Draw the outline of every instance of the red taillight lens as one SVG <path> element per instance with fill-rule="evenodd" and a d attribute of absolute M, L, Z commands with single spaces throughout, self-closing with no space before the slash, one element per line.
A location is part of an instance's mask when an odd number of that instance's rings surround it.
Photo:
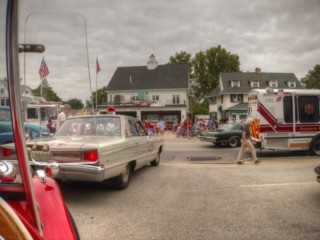
<path fill-rule="evenodd" d="M 4 148 L 2 149 L 3 153 L 4 158 L 5 157 L 9 157 L 11 154 L 11 150 L 9 149 Z"/>
<path fill-rule="evenodd" d="M 46 174 L 52 177 L 53 175 L 52 171 L 50 167 L 46 166 L 45 169 L 44 169 Z"/>
<path fill-rule="evenodd" d="M 83 160 L 92 161 L 93 161 L 93 162 L 98 160 L 98 155 L 97 150 L 91 150 L 93 151 L 89 151 L 83 152 Z"/>

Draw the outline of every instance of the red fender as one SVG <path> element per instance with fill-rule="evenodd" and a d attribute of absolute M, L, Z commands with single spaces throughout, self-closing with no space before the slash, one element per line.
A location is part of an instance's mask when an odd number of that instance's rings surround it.
<path fill-rule="evenodd" d="M 36 198 L 39 208 L 39 214 L 40 218 L 43 228 L 43 237 L 46 239 L 60 239 L 71 240 L 76 239 L 71 222 L 69 216 L 68 212 L 58 185 L 55 180 L 47 176 L 42 183 L 42 179 L 34 177 L 33 182 L 35 193 Z"/>

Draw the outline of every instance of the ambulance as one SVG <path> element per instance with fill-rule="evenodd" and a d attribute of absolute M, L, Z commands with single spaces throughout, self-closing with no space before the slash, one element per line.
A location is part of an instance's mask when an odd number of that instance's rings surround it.
<path fill-rule="evenodd" d="M 306 150 L 315 155 L 320 155 L 320 116 L 319 112 L 320 90 L 292 89 L 276 89 L 268 88 L 266 89 L 255 89 L 250 92 L 248 96 L 248 115 L 254 119 L 251 129 L 251 139 L 256 142 L 257 148 L 275 150 Z"/>

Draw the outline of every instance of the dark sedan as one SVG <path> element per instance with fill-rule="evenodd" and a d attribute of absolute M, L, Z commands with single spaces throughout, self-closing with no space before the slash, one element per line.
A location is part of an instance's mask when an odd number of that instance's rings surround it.
<path fill-rule="evenodd" d="M 219 146 L 223 144 L 227 144 L 229 147 L 233 147 L 233 148 L 241 145 L 242 123 L 231 123 L 229 124 L 225 124 L 220 127 L 219 128 L 214 130 L 210 130 L 206 132 L 201 133 L 199 138 L 201 141 L 205 141 L 214 143 L 214 144 Z"/>

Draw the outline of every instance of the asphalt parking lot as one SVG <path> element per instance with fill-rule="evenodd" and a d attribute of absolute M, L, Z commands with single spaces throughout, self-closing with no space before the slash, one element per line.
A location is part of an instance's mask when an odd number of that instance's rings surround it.
<path fill-rule="evenodd" d="M 176 139 L 168 134 L 165 138 L 165 147 L 160 164 L 157 168 L 146 166 L 133 174 L 129 187 L 123 191 L 117 191 L 92 183 L 73 183 L 62 186 L 62 192 L 77 224 L 82 239 L 191 239 L 316 239 L 320 239 L 320 184 L 316 182 L 316 178 L 313 169 L 320 161 L 319 157 L 299 156 L 293 156 L 282 153 L 277 157 L 266 155 L 259 156 L 263 159 L 262 164 L 256 165 L 249 161 L 240 166 L 232 163 L 239 149 L 217 148 L 209 144 L 200 142 L 195 139 Z M 190 161 L 189 156 L 221 156 L 220 163 L 216 165 L 217 161 Z"/>

